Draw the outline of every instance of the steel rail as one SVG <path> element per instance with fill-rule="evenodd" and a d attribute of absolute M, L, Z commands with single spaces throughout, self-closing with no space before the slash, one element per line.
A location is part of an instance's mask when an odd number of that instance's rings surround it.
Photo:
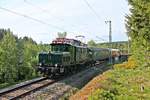
<path fill-rule="evenodd" d="M 47 78 L 42 78 L 42 79 L 34 81 L 30 83 L 20 86 L 17 87 L 6 91 L 0 93 L 0 99 L 1 99 L 4 100 L 2 99 L 8 100 L 6 99 L 11 100 L 15 100 L 25 96 L 31 93 L 32 92 L 34 92 L 38 90 L 47 86 L 56 82 L 56 80 L 51 80 Z M 20 93 L 15 96 L 10 96 L 9 94 L 16 92 L 18 91 L 23 91 L 23 93 L 20 92 Z M 33 84 L 33 87 L 34 88 L 28 89 L 25 88 L 30 88 L 31 85 L 31 88 Z M 35 85 L 40 85 L 36 87 L 34 87 L 34 86 Z M 42 82 L 45 82 L 43 85 Z"/>
<path fill-rule="evenodd" d="M 0 92 L 0 97 L 5 94 L 16 90 L 20 88 L 22 88 L 26 86 L 31 85 L 31 84 L 39 82 L 43 80 L 48 79 L 44 77 L 42 78 L 41 79 L 30 82 L 23 85 L 17 86 L 11 89 L 3 90 L 5 91 Z"/>

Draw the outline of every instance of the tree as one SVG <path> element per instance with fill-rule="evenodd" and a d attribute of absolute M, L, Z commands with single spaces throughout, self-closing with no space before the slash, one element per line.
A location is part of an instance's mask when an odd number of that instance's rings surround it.
<path fill-rule="evenodd" d="M 7 32 L 8 31 L 4 29 L 0 29 L 0 41 L 3 37 Z"/>
<path fill-rule="evenodd" d="M 0 81 L 3 82 L 12 82 L 16 80 L 17 76 L 16 65 L 17 67 L 16 49 L 17 51 L 16 45 L 16 41 L 14 37 L 10 31 L 7 31 L 7 32 L 4 36 L 0 44 L 0 77 L 1 77 Z"/>
<path fill-rule="evenodd" d="M 38 44 L 31 38 L 26 37 L 22 38 L 18 38 L 17 36 L 13 35 L 13 33 L 9 30 L 11 29 L 6 30 L 4 29 L 0 29 L 0 83 L 11 83 L 16 82 L 22 80 L 29 79 L 37 76 L 38 74 L 36 71 L 36 66 L 38 62 L 38 53 L 42 51 L 48 51 L 49 49 L 49 45 L 43 44 Z"/>
<path fill-rule="evenodd" d="M 132 51 L 131 49 L 133 55 L 136 59 L 140 65 L 149 66 L 150 64 L 150 0 L 128 0 L 130 5 L 131 5 L 130 11 L 131 13 L 131 15 L 126 16 L 127 20 L 126 19 L 127 34 L 131 39 L 131 47 Z"/>
<path fill-rule="evenodd" d="M 92 47 L 96 47 L 96 42 L 95 44 L 94 40 L 90 40 L 88 43 L 88 45 Z"/>

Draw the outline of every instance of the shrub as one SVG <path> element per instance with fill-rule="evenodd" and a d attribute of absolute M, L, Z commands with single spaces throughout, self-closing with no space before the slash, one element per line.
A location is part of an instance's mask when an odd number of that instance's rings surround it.
<path fill-rule="evenodd" d="M 107 90 L 109 91 L 103 89 L 99 89 L 94 92 L 96 93 L 94 93 L 88 97 L 88 100 L 115 100 L 115 94 L 111 91 Z"/>
<path fill-rule="evenodd" d="M 120 68 L 133 69 L 137 67 L 137 63 L 135 59 L 133 57 L 129 57 L 128 62 L 125 62 L 121 64 L 115 64 L 114 67 L 116 68 Z"/>

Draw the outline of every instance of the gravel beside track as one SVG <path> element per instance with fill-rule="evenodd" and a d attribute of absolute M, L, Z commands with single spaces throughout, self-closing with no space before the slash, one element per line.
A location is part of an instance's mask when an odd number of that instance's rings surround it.
<path fill-rule="evenodd" d="M 0 95 L 4 93 L 5 92 L 15 89 L 28 84 L 38 81 L 42 79 L 46 79 L 43 77 L 39 77 L 41 78 L 37 78 L 23 82 L 19 83 L 15 85 L 13 85 L 3 89 L 0 89 Z"/>
<path fill-rule="evenodd" d="M 80 89 L 88 82 L 94 77 L 99 74 L 103 72 L 109 68 L 102 65 L 97 65 L 96 67 L 92 67 L 86 70 L 80 72 L 65 79 L 57 82 L 51 85 L 50 85 L 47 87 L 40 89 L 40 90 L 33 93 L 24 97 L 25 98 L 21 98 L 21 100 L 55 100 L 67 98 L 64 95 L 68 94 L 71 91 L 76 91 Z"/>
<path fill-rule="evenodd" d="M 55 82 L 54 80 L 46 79 L 47 78 L 43 79 L 40 81 L 36 81 L 31 84 L 26 85 L 24 86 L 20 86 L 22 87 L 18 88 L 5 92 L 1 95 L 0 100 L 15 100 L 21 98 L 21 97 L 26 95 L 39 89 L 49 85 Z"/>

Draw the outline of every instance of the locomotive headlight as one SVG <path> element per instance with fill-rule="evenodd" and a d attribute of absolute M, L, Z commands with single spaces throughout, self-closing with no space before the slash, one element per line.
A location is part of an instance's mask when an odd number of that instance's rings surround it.
<path fill-rule="evenodd" d="M 57 65 L 59 64 L 55 64 L 55 67 L 59 66 Z"/>
<path fill-rule="evenodd" d="M 42 66 L 42 63 L 39 63 L 40 66 Z"/>

